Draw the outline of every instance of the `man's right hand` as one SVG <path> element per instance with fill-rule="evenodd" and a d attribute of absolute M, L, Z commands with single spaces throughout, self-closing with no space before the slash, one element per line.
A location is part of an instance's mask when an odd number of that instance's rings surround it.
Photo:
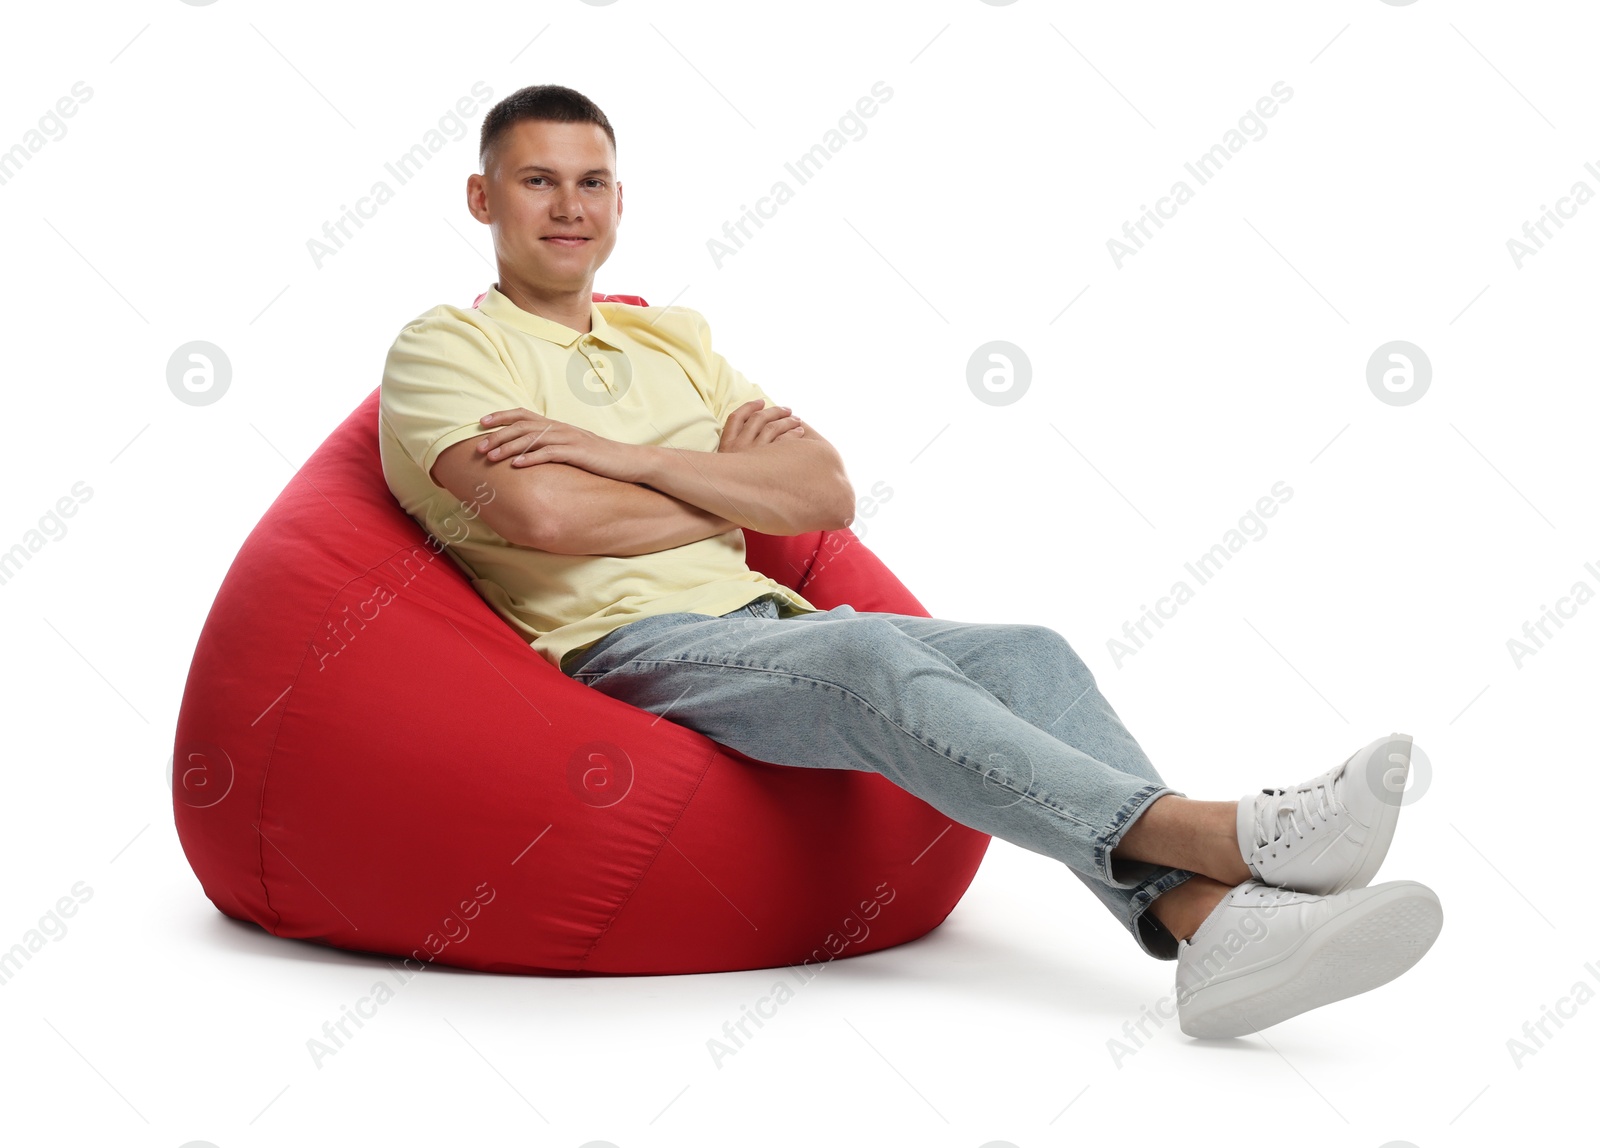
<path fill-rule="evenodd" d="M 725 453 L 746 450 L 791 436 L 802 437 L 805 432 L 801 420 L 791 414 L 790 408 L 776 406 L 763 408 L 762 400 L 755 399 L 740 406 L 730 415 L 722 431 L 718 452 Z"/>

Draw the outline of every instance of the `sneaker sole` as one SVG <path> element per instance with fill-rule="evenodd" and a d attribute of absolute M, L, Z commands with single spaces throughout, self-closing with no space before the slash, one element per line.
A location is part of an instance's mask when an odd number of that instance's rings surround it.
<path fill-rule="evenodd" d="M 1272 965 L 1203 988 L 1190 995 L 1188 1007 L 1180 1011 L 1180 1029 L 1190 1037 L 1225 1038 L 1247 1035 L 1313 1009 L 1381 986 L 1410 969 L 1428 951 L 1442 928 L 1442 907 L 1435 893 L 1417 882 L 1401 882 L 1356 905 L 1304 938 L 1300 944 Z"/>
<path fill-rule="evenodd" d="M 1377 820 L 1358 867 L 1341 882 L 1329 889 L 1314 889 L 1306 891 L 1337 894 L 1356 888 L 1365 888 L 1382 866 L 1393 838 L 1402 801 L 1398 796 L 1394 801 L 1382 800 Z M 1412 739 L 1408 734 L 1395 732 L 1384 742 L 1384 746 L 1392 746 L 1398 742 L 1401 748 L 1389 750 L 1391 756 L 1398 754 L 1404 759 L 1399 765 L 1399 792 L 1402 796 L 1410 770 Z M 1364 775 L 1372 763 L 1370 757 L 1362 770 Z M 1362 785 L 1368 781 L 1363 775 Z"/>

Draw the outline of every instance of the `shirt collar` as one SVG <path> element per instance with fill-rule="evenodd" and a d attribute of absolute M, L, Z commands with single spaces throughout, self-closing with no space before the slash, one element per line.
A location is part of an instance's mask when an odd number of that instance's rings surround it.
<path fill-rule="evenodd" d="M 483 314 L 531 335 L 544 339 L 567 349 L 584 337 L 583 333 L 548 318 L 526 311 L 513 302 L 495 286 L 491 285 L 478 304 L 478 308 Z M 597 305 L 591 302 L 590 311 L 591 328 L 590 337 L 616 350 L 624 350 L 618 333 L 606 320 Z"/>

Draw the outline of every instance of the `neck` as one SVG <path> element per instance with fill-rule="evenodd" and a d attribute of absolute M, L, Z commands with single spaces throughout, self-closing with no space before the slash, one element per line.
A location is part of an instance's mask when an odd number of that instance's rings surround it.
<path fill-rule="evenodd" d="M 495 287 L 520 309 L 558 323 L 584 334 L 590 333 L 592 327 L 591 318 L 592 286 L 576 291 L 550 291 L 527 284 L 520 284 L 503 275 Z"/>

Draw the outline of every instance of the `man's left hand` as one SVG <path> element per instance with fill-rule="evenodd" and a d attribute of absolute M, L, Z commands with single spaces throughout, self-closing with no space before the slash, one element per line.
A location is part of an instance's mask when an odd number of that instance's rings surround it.
<path fill-rule="evenodd" d="M 545 417 L 521 407 L 490 413 L 479 420 L 484 426 L 497 428 L 491 433 L 481 437 L 477 450 L 491 461 L 509 460 L 513 466 L 520 467 L 546 462 L 562 462 L 618 481 L 639 482 L 642 447 L 608 439 L 579 427 Z"/>

